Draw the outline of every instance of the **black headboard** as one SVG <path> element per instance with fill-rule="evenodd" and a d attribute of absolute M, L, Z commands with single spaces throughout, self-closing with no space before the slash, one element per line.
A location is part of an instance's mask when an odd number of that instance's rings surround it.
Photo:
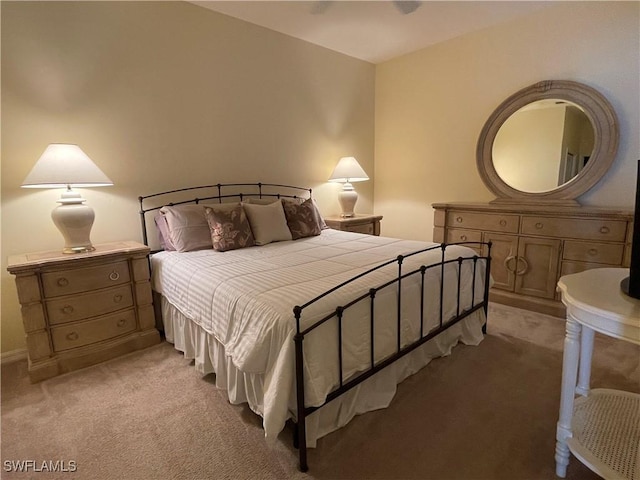
<path fill-rule="evenodd" d="M 155 227 L 154 222 L 147 222 L 147 213 L 160 210 L 164 206 L 172 206 L 184 204 L 198 204 L 205 201 L 222 203 L 234 201 L 242 201 L 248 198 L 311 198 L 313 189 L 280 184 L 262 183 L 230 183 L 228 184 L 217 184 L 188 187 L 160 192 L 138 197 L 140 208 L 140 213 L 143 243 L 149 247 L 149 226 Z"/>

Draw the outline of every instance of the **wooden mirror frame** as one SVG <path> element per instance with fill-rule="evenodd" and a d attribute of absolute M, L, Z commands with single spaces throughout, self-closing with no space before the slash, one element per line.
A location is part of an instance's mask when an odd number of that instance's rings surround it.
<path fill-rule="evenodd" d="M 492 202 L 509 203 L 545 203 L 577 205 L 576 198 L 588 191 L 603 177 L 615 159 L 619 137 L 618 121 L 614 109 L 604 96 L 592 88 L 578 82 L 570 81 L 547 80 L 535 84 L 516 92 L 499 105 L 486 122 L 479 136 L 476 152 L 477 168 L 484 183 L 498 197 Z M 594 131 L 594 147 L 591 157 L 581 172 L 565 184 L 544 192 L 524 192 L 511 187 L 498 175 L 493 164 L 492 150 L 496 135 L 503 124 L 516 111 L 532 102 L 545 99 L 559 99 L 569 101 L 582 108 L 592 124 Z"/>

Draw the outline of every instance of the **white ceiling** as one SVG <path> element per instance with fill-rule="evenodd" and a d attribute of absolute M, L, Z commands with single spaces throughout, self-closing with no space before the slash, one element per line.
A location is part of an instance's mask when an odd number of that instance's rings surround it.
<path fill-rule="evenodd" d="M 467 33 L 508 21 L 551 5 L 553 1 L 420 1 L 398 2 L 382 0 L 378 1 L 268 1 L 230 1 L 196 0 L 191 3 L 255 24 L 373 63 L 379 63 Z M 400 9 L 418 6 L 413 12 L 405 14 Z"/>

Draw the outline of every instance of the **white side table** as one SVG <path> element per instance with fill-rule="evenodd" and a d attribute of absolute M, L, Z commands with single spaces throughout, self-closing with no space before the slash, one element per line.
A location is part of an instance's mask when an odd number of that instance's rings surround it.
<path fill-rule="evenodd" d="M 570 453 L 596 473 L 606 479 L 619 479 L 640 480 L 640 394 L 604 389 L 589 390 L 594 331 L 640 345 L 640 301 L 624 294 L 620 289 L 620 281 L 629 275 L 629 270 L 618 268 L 601 268 L 561 277 L 558 283 L 558 289 L 567 308 L 566 335 L 564 346 L 562 385 L 559 420 L 557 424 L 555 460 L 556 464 L 556 475 L 564 478 L 566 474 Z"/>

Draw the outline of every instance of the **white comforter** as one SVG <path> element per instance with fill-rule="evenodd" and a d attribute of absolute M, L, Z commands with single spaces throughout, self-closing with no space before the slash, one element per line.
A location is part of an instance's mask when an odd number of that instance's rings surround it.
<path fill-rule="evenodd" d="M 332 287 L 382 262 L 431 245 L 426 243 L 328 230 L 324 230 L 320 236 L 225 252 L 207 250 L 185 253 L 161 252 L 152 256 L 153 287 L 176 308 L 220 342 L 233 365 L 242 372 L 262 374 L 264 400 L 259 412 L 264 418 L 266 436 L 277 436 L 295 405 L 294 348 L 295 321 L 292 310 Z M 304 340 L 305 356 L 305 397 L 307 405 L 321 405 L 327 394 L 339 384 L 336 322 L 331 321 L 317 329 Z M 343 320 L 343 379 L 370 366 L 370 349 L 369 302 L 365 301 L 347 311 Z M 397 350 L 397 286 L 392 286 L 378 293 L 376 299 L 375 356 L 378 361 Z M 393 265 L 353 283 L 306 309 L 302 317 L 303 328 L 359 295 L 397 275 L 397 266 Z M 419 276 L 403 281 L 402 345 L 414 340 L 420 336 Z M 440 268 L 427 270 L 425 332 L 437 325 L 440 315 Z M 457 273 L 453 265 L 447 270 L 444 309 L 444 321 L 456 313 L 456 297 Z M 437 250 L 404 260 L 403 272 L 441 261 L 441 251 Z M 463 268 L 461 297 L 468 308 L 471 300 L 472 268 Z M 472 257 L 473 251 L 463 247 L 448 247 L 447 258 Z M 482 266 L 479 262 L 475 293 L 477 302 L 482 300 Z"/>

